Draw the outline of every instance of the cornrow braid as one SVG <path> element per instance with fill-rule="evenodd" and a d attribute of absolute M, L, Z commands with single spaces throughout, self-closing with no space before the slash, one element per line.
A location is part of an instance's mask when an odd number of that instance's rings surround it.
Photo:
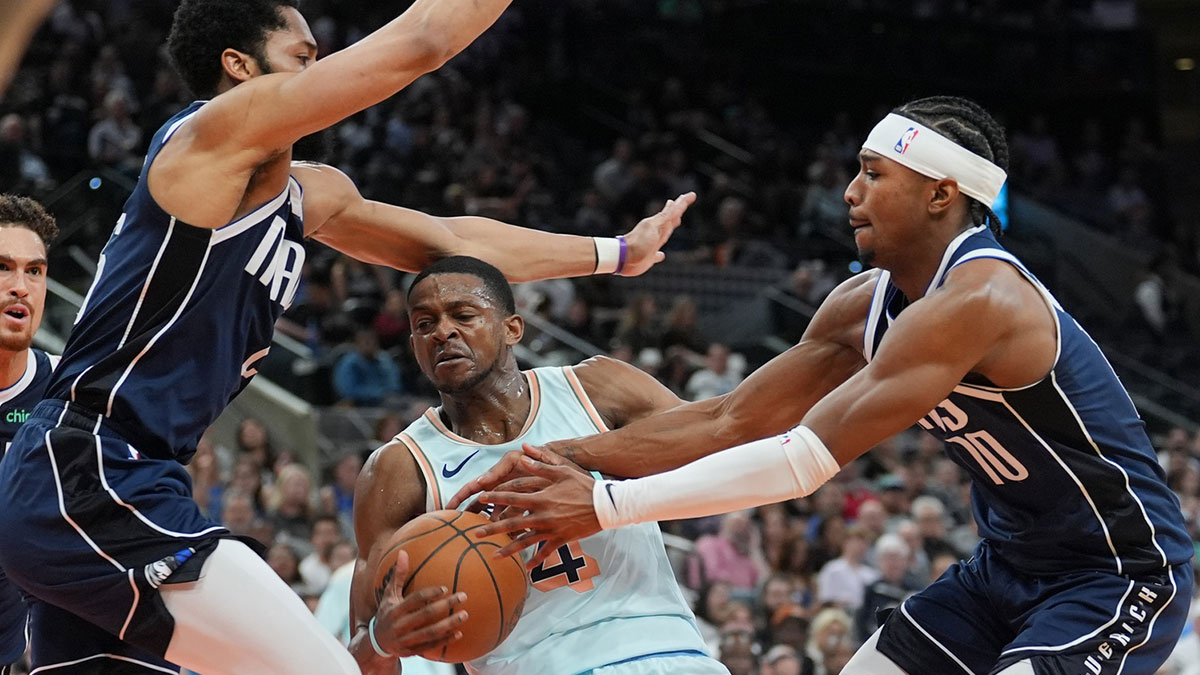
<path fill-rule="evenodd" d="M 912 101 L 901 106 L 893 111 L 931 128 L 963 147 L 988 160 L 1007 171 L 1009 164 L 1009 150 L 1005 131 L 985 109 L 971 101 L 963 98 L 950 96 L 935 96 Z M 969 214 L 973 225 L 987 224 L 995 233 L 1000 234 L 1001 221 L 989 206 L 969 197 Z"/>

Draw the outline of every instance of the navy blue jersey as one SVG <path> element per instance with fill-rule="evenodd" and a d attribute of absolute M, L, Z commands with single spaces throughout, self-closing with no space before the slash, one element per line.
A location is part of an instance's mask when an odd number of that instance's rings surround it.
<path fill-rule="evenodd" d="M 59 357 L 50 355 L 40 349 L 30 348 L 28 352 L 27 366 L 24 373 L 17 383 L 0 391 L 0 448 L 7 449 L 20 426 L 25 422 L 37 404 L 43 399 L 46 388 Z"/>
<path fill-rule="evenodd" d="M 1166 486 L 1165 479 L 1135 406 L 1097 345 L 1031 273 L 1012 254 L 1004 250 L 985 226 L 965 231 L 949 245 L 927 292 L 940 288 L 951 268 L 970 260 L 993 257 L 1011 263 L 1040 291 L 1057 320 L 1058 350 L 1052 371 L 1037 383 L 1017 389 L 1000 388 L 972 373 L 919 424 L 944 442 L 949 456 L 972 476 L 972 504 L 980 535 L 1005 559 L 1023 571 L 1036 574 L 1095 568 L 1127 575 L 1154 571 L 1188 561 L 1193 553 L 1176 496 Z M 866 329 L 864 356 L 869 361 L 886 335 L 888 326 L 910 301 L 891 283 L 889 272 L 882 271 L 877 282 Z"/>
<path fill-rule="evenodd" d="M 153 137 L 141 177 L 101 255 L 96 278 L 86 298 L 46 397 L 67 400 L 99 415 L 144 455 L 188 461 L 201 434 L 256 373 L 255 365 L 269 350 L 275 321 L 294 298 L 304 260 L 301 187 L 294 179 L 272 200 L 232 223 L 215 230 L 189 226 L 166 213 L 152 198 L 145 179 L 155 157 L 176 130 L 204 104 L 198 101 L 168 121 Z"/>

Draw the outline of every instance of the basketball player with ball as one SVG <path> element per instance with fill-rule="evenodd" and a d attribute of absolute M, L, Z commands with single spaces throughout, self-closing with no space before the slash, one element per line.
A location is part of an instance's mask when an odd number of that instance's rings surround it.
<path fill-rule="evenodd" d="M 728 674 L 726 668 L 708 656 L 693 616 L 675 583 L 657 524 L 647 523 L 608 531 L 562 545 L 530 572 L 523 607 L 508 594 L 523 588 L 522 565 L 512 558 L 491 559 L 508 537 L 478 540 L 472 533 L 486 520 L 477 514 L 440 511 L 449 497 L 522 443 L 541 443 L 602 432 L 677 406 L 683 402 L 650 376 L 623 362 L 596 357 L 573 367 L 520 370 L 511 349 L 522 339 L 524 326 L 503 273 L 481 260 L 461 256 L 439 260 L 419 274 L 409 289 L 410 343 L 422 371 L 440 392 L 442 406 L 429 410 L 392 441 L 375 451 L 360 474 L 355 496 L 355 529 L 360 552 L 351 593 L 352 650 L 364 673 L 394 673 L 397 656 L 417 653 L 440 661 L 468 660 L 468 671 L 485 675 L 562 675 L 585 672 L 606 675 Z M 417 644 L 396 612 L 391 594 L 445 593 L 441 588 L 423 588 L 421 577 L 442 578 L 450 594 L 468 587 L 466 595 L 451 595 L 454 607 L 439 606 L 448 616 L 428 634 L 458 629 L 456 640 Z M 391 570 L 386 553 L 398 557 Z M 402 541 L 405 553 L 393 548 Z"/>

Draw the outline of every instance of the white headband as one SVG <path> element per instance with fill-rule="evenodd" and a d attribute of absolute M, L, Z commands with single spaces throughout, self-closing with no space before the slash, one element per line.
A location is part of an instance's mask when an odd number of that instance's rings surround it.
<path fill-rule="evenodd" d="M 939 180 L 947 177 L 954 178 L 958 183 L 960 191 L 990 207 L 995 201 L 1007 178 L 1006 172 L 995 164 L 961 146 L 935 131 L 911 119 L 893 113 L 888 115 L 874 127 L 862 147 L 894 161 L 925 176 Z"/>

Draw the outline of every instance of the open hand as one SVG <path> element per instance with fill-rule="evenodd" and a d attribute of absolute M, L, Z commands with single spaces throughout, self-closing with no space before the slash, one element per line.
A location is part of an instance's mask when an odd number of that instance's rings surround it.
<path fill-rule="evenodd" d="M 524 443 L 522 451 L 513 450 L 507 453 L 492 467 L 465 485 L 451 498 L 444 508 L 455 509 L 478 493 L 496 489 L 502 485 L 533 476 L 523 461 L 527 456 L 539 461 L 556 465 L 563 465 L 585 474 L 586 470 L 551 451 L 545 446 L 534 446 Z M 549 484 L 543 478 L 540 483 L 525 481 L 506 488 L 521 491 L 533 491 L 519 487 L 533 484 L 542 485 Z M 488 502 L 479 498 L 467 509 L 478 512 L 482 510 Z"/>
<path fill-rule="evenodd" d="M 640 221 L 625 237 L 629 248 L 626 263 L 621 273 L 622 276 L 638 276 L 649 270 L 652 266 L 666 258 L 661 250 L 680 223 L 683 215 L 696 198 L 695 193 L 689 192 L 667 202 L 661 211 Z"/>
<path fill-rule="evenodd" d="M 494 504 L 503 514 L 500 520 L 475 530 L 474 535 L 480 537 L 503 532 L 514 536 L 513 542 L 492 554 L 498 559 L 542 542 L 546 543 L 527 563 L 527 568 L 533 569 L 561 546 L 592 535 L 601 530 L 594 508 L 592 496 L 595 479 L 554 453 L 527 445 L 519 464 L 528 476 L 514 479 L 480 495 L 479 502 Z"/>

